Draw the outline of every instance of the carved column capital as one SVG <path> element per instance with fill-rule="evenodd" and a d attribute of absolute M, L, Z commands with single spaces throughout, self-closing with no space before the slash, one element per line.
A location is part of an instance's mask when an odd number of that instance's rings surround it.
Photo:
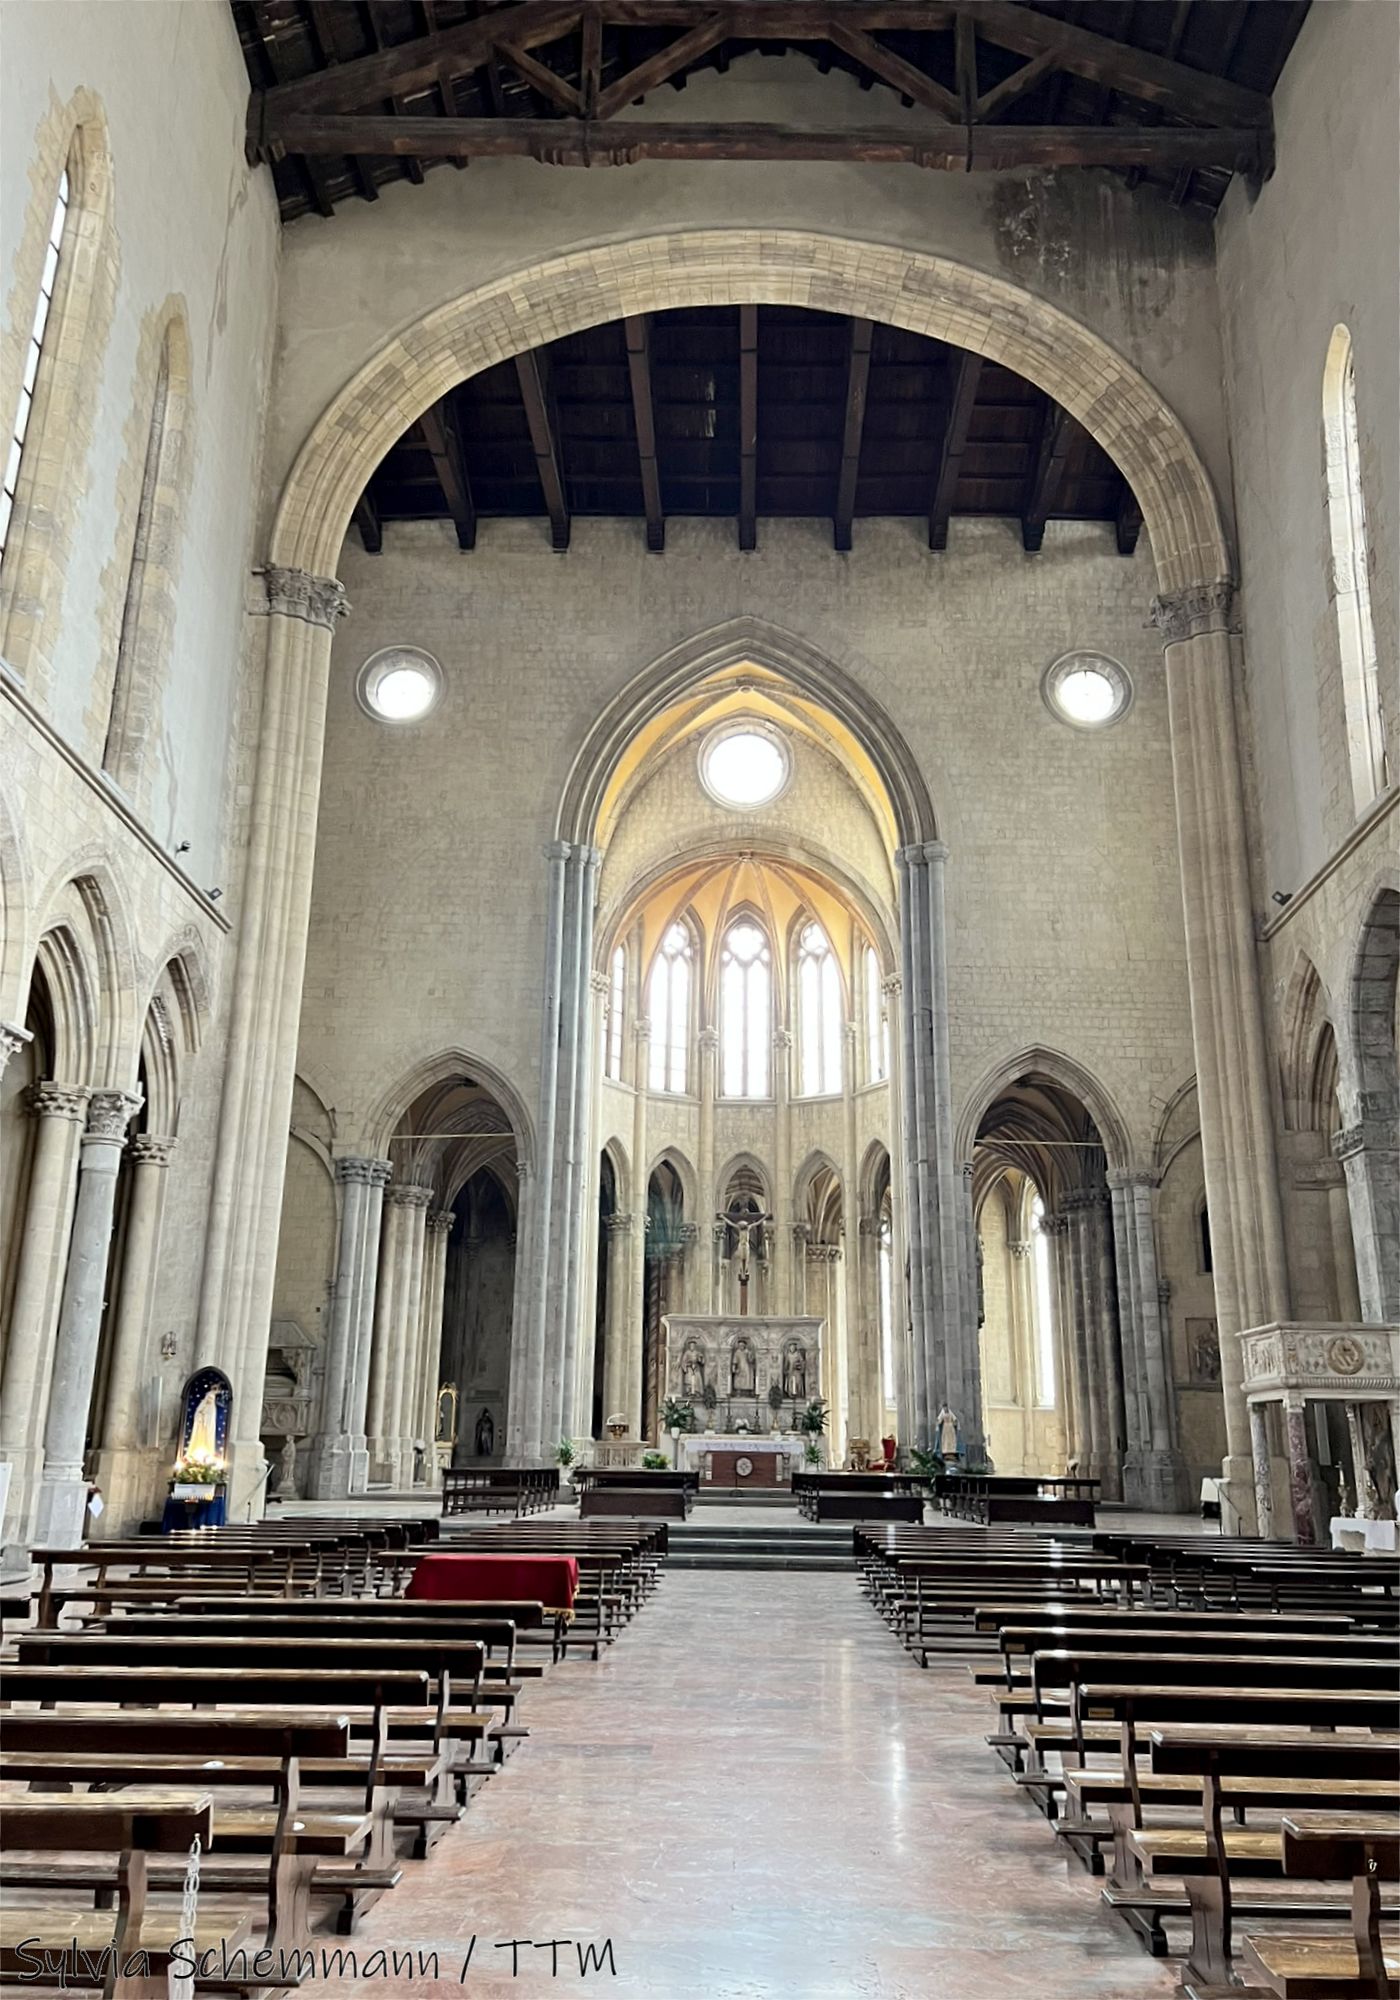
<path fill-rule="evenodd" d="M 611 982 L 609 976 L 606 972 L 596 970 L 590 974 L 590 988 L 594 995 L 606 1001 L 611 989 Z"/>
<path fill-rule="evenodd" d="M 333 631 L 336 621 L 349 613 L 344 587 L 337 579 L 317 576 L 299 569 L 266 564 L 254 572 L 262 581 L 265 602 L 261 608 L 261 614 L 289 617 Z"/>
<path fill-rule="evenodd" d="M 336 1159 L 333 1166 L 334 1179 L 341 1183 L 354 1182 L 369 1185 L 387 1185 L 392 1170 L 389 1162 L 373 1158 L 347 1156 Z"/>
<path fill-rule="evenodd" d="M 628 1212 L 616 1212 L 603 1218 L 603 1226 L 606 1234 L 610 1237 L 623 1237 L 631 1234 L 633 1226 L 633 1215 Z"/>
<path fill-rule="evenodd" d="M 880 990 L 887 998 L 894 998 L 902 992 L 902 976 L 898 973 L 891 973 L 883 977 L 880 983 Z"/>
<path fill-rule="evenodd" d="M 144 1100 L 142 1094 L 108 1090 L 94 1091 L 89 1100 L 84 1139 L 96 1143 L 121 1145 L 125 1143 L 126 1131 L 132 1117 L 141 1107 Z"/>
<path fill-rule="evenodd" d="M 1034 1245 L 1028 1240 L 1008 1241 L 1007 1247 L 1011 1256 L 1019 1260 L 1028 1257 L 1031 1253 Z"/>
<path fill-rule="evenodd" d="M 61 1118 L 80 1123 L 84 1121 L 90 1092 L 87 1087 L 67 1085 L 51 1081 L 44 1081 L 33 1085 L 26 1094 L 30 1110 L 34 1116 Z"/>
<path fill-rule="evenodd" d="M 418 1183 L 392 1183 L 386 1190 L 385 1199 L 390 1205 L 423 1210 L 427 1209 L 432 1199 L 432 1190 Z"/>
<path fill-rule="evenodd" d="M 794 1044 L 794 1037 L 792 1031 L 784 1027 L 779 1027 L 773 1031 L 772 1044 L 775 1052 L 782 1053 L 790 1050 Z"/>
<path fill-rule="evenodd" d="M 633 1023 L 633 1038 L 638 1045 L 649 1044 L 651 1037 L 651 1023 L 648 1017 L 640 1016 Z"/>
<path fill-rule="evenodd" d="M 1056 1213 L 1044 1213 L 1037 1224 L 1040 1232 L 1048 1237 L 1062 1237 L 1067 1235 L 1069 1227 L 1068 1219 L 1065 1215 Z"/>
<path fill-rule="evenodd" d="M 712 1025 L 707 1025 L 699 1030 L 697 1038 L 698 1047 L 702 1053 L 712 1053 L 718 1050 L 720 1043 L 720 1037 L 718 1029 Z"/>
<path fill-rule="evenodd" d="M 177 1137 L 147 1134 L 139 1134 L 131 1142 L 129 1150 L 133 1163 L 139 1165 L 144 1164 L 166 1169 L 178 1144 Z"/>
<path fill-rule="evenodd" d="M 1160 1176 L 1149 1170 L 1132 1170 L 1112 1169 L 1106 1175 L 1109 1190 L 1123 1189 L 1128 1190 L 1139 1187 L 1152 1191 L 1160 1185 Z"/>
<path fill-rule="evenodd" d="M 449 1208 L 429 1210 L 426 1220 L 426 1228 L 430 1234 L 448 1234 L 456 1221 L 455 1211 Z"/>
<path fill-rule="evenodd" d="M 1164 647 L 1211 633 L 1231 633 L 1238 630 L 1236 585 L 1229 579 L 1219 579 L 1211 583 L 1194 585 L 1155 597 L 1151 607 L 1151 622 L 1161 634 Z"/>

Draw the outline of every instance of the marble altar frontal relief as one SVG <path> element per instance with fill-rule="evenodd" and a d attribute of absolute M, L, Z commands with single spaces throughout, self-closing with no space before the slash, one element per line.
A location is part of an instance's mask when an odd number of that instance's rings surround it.
<path fill-rule="evenodd" d="M 806 1404 L 820 1393 L 822 1318 L 809 1316 L 671 1315 L 664 1317 L 664 1395 L 694 1407 L 697 1430 L 729 1435 L 790 1429 Z"/>

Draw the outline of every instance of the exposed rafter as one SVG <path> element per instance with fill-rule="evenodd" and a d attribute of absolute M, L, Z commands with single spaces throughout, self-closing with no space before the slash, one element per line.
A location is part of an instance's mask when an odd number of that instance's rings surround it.
<path fill-rule="evenodd" d="M 864 426 L 874 328 L 870 319 L 852 318 L 841 458 L 833 523 L 834 546 L 839 551 L 850 551 L 851 545 L 861 446 Z"/>
<path fill-rule="evenodd" d="M 475 546 L 477 519 L 457 420 L 449 398 L 431 406 L 420 419 L 420 427 L 433 463 L 435 474 L 454 522 L 459 549 L 470 550 Z"/>
<path fill-rule="evenodd" d="M 624 323 L 634 421 L 637 437 L 640 472 L 646 520 L 646 543 L 649 551 L 658 552 L 664 550 L 665 532 L 656 444 L 648 316 L 628 317 Z"/>
<path fill-rule="evenodd" d="M 1062 480 L 1071 436 L 1069 415 L 1061 405 L 1047 399 L 1037 455 L 1027 491 L 1022 518 L 1022 540 L 1025 551 L 1033 553 L 1041 549 L 1049 516 L 1054 508 Z"/>
<path fill-rule="evenodd" d="M 515 365 L 525 409 L 537 471 L 551 525 L 551 544 L 556 551 L 563 552 L 569 548 L 571 525 L 560 460 L 537 351 L 530 351 L 515 357 Z"/>
<path fill-rule="evenodd" d="M 953 361 L 929 513 L 929 548 L 937 552 L 946 549 L 949 526 L 962 458 L 966 445 L 983 363 L 980 355 L 968 350 L 958 351 Z"/>

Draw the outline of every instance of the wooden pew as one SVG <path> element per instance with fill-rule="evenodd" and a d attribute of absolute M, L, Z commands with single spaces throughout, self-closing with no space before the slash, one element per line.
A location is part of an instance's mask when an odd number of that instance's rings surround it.
<path fill-rule="evenodd" d="M 36 1855 L 108 1854 L 114 1857 L 115 1908 L 79 1912 L 6 1897 L 0 1911 L 0 1977 L 31 1986 L 52 1965 L 48 1985 L 101 1991 L 105 2000 L 164 2000 L 173 1945 L 190 1934 L 181 1909 L 148 1909 L 148 1862 L 151 1854 L 187 1853 L 196 1839 L 206 1844 L 212 1830 L 213 1800 L 209 1790 L 22 1798 L 5 1802 L 6 1849 Z M 248 1923 L 197 1918 L 192 1938 L 196 1949 L 209 1949 L 226 1940 L 235 1947 L 248 1935 Z"/>
<path fill-rule="evenodd" d="M 1382 1931 L 1379 1883 L 1400 1880 L 1400 1836 L 1394 1816 L 1384 1817 L 1307 1813 L 1286 1815 L 1282 1824 L 1282 1862 L 1285 1878 L 1332 1881 L 1351 1878 L 1351 1933 L 1246 1935 L 1242 1941 L 1244 1963 L 1259 1983 L 1258 1992 L 1282 2000 L 1375 2000 L 1400 1992 L 1400 1934 L 1393 1928 Z"/>
<path fill-rule="evenodd" d="M 543 1666 L 522 1663 L 518 1656 L 521 1648 L 550 1648 L 552 1658 L 558 1660 L 566 1621 L 535 1600 L 419 1600 L 402 1597 L 306 1597 L 276 1600 L 271 1604 L 257 1598 L 214 1596 L 178 1599 L 175 1607 L 181 1614 L 222 1616 L 236 1619 L 274 1617 L 296 1631 L 303 1620 L 312 1621 L 328 1617 L 417 1622 L 506 1623 L 513 1627 L 514 1643 L 507 1660 L 518 1676 L 539 1675 Z M 475 1636 L 464 1629 L 461 1636 Z"/>

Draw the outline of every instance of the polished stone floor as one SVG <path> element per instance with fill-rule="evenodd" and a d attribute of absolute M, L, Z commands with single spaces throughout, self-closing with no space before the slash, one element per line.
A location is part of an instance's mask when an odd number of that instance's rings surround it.
<path fill-rule="evenodd" d="M 920 1672 L 865 1603 L 853 1575 L 675 1571 L 600 1664 L 576 1660 L 552 1673 L 528 1700 L 532 1736 L 475 1800 L 465 1820 L 366 1917 L 354 1943 L 362 1966 L 377 1947 L 439 1953 L 437 1980 L 407 1975 L 307 1983 L 307 2000 L 443 1997 L 471 1958 L 460 1991 L 533 1996 L 595 1990 L 641 2000 L 1132 2000 L 1174 1992 L 1177 1981 L 1100 1911 L 1097 1886 L 1061 1854 L 1046 1822 L 1021 1799 L 985 1741 L 989 1705 L 961 1665 Z M 616 1973 L 579 1975 L 578 1947 L 611 1941 Z M 519 1940 L 567 1939 L 551 1978 L 551 1950 L 495 1948 Z"/>

